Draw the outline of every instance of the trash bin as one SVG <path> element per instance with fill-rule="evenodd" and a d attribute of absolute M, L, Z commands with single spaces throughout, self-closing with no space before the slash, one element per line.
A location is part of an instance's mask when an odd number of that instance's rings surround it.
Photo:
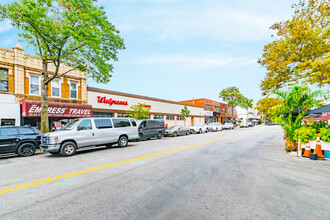
<path fill-rule="evenodd" d="M 324 157 L 325 155 L 324 159 L 330 159 L 330 151 L 325 150 L 324 153 Z"/>

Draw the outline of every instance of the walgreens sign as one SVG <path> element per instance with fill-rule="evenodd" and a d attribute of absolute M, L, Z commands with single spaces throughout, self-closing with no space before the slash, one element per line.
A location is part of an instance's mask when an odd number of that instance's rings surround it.
<path fill-rule="evenodd" d="M 105 103 L 111 105 L 109 106 L 116 105 L 128 105 L 128 102 L 126 101 L 114 100 L 111 98 L 108 99 L 104 96 L 97 96 L 97 99 L 98 103 Z"/>
<path fill-rule="evenodd" d="M 48 111 L 49 117 L 69 118 L 84 117 L 92 117 L 92 106 L 88 105 L 81 104 L 61 103 L 53 102 L 49 102 L 48 105 Z M 22 103 L 22 116 L 25 117 L 40 117 L 41 115 L 41 102 L 39 101 L 25 100 L 23 98 Z"/>

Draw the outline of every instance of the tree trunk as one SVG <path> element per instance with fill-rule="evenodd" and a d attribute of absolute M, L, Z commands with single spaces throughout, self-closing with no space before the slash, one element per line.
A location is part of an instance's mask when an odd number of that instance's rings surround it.
<path fill-rule="evenodd" d="M 50 132 L 49 131 L 49 127 L 48 110 L 48 83 L 43 83 L 48 79 L 47 66 L 47 61 L 43 61 L 42 66 L 42 79 L 41 98 L 41 132 L 46 133 Z"/>

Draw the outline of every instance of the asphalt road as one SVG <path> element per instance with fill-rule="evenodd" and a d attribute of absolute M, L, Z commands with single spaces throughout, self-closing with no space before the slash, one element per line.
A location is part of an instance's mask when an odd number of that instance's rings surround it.
<path fill-rule="evenodd" d="M 27 158 L 14 157 L 0 157 L 0 219 L 330 219 L 330 161 L 313 161 L 303 158 L 294 158 L 285 153 L 281 129 L 277 126 L 268 127 L 258 126 L 253 128 L 239 129 L 214 133 L 192 135 L 131 143 L 127 148 L 104 148 L 79 152 L 76 156 L 66 158 L 43 153 Z M 63 174 L 68 174 L 65 179 Z"/>

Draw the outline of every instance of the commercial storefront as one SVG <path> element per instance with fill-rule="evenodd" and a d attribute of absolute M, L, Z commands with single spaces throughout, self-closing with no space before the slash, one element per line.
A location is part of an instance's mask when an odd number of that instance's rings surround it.
<path fill-rule="evenodd" d="M 204 112 L 204 122 L 206 123 L 219 122 L 223 123 L 230 122 L 232 118 L 231 109 L 227 104 L 218 102 L 212 100 L 206 99 L 202 98 L 204 99 L 197 99 L 181 101 L 183 103 L 197 105 L 203 107 L 205 111 Z M 238 118 L 237 117 L 236 109 L 234 107 L 234 119 Z"/>
<path fill-rule="evenodd" d="M 70 119 L 77 118 L 88 117 L 92 117 L 92 106 L 85 104 L 59 103 L 61 102 L 48 102 L 48 112 L 50 127 L 55 126 L 57 130 L 62 127 L 62 125 L 67 123 Z M 23 125 L 27 125 L 40 128 L 41 105 L 41 101 L 35 101 L 22 99 L 22 116 L 21 120 Z"/>
<path fill-rule="evenodd" d="M 188 104 L 155 98 L 124 93 L 112 91 L 90 87 L 87 87 L 88 104 L 92 106 L 93 110 L 93 117 L 127 117 L 127 111 L 132 109 L 129 106 L 142 104 L 146 107 L 150 108 L 150 114 L 148 117 L 151 119 L 163 119 L 168 126 L 179 125 L 191 126 L 191 125 L 204 122 L 204 108 L 196 105 Z M 190 116 L 184 121 L 183 115 L 180 113 L 182 108 L 184 108 L 185 105 L 190 111 Z"/>
<path fill-rule="evenodd" d="M 19 126 L 20 124 L 20 105 L 15 100 L 15 96 L 11 94 L 0 94 L 0 120 L 1 126 Z"/>

